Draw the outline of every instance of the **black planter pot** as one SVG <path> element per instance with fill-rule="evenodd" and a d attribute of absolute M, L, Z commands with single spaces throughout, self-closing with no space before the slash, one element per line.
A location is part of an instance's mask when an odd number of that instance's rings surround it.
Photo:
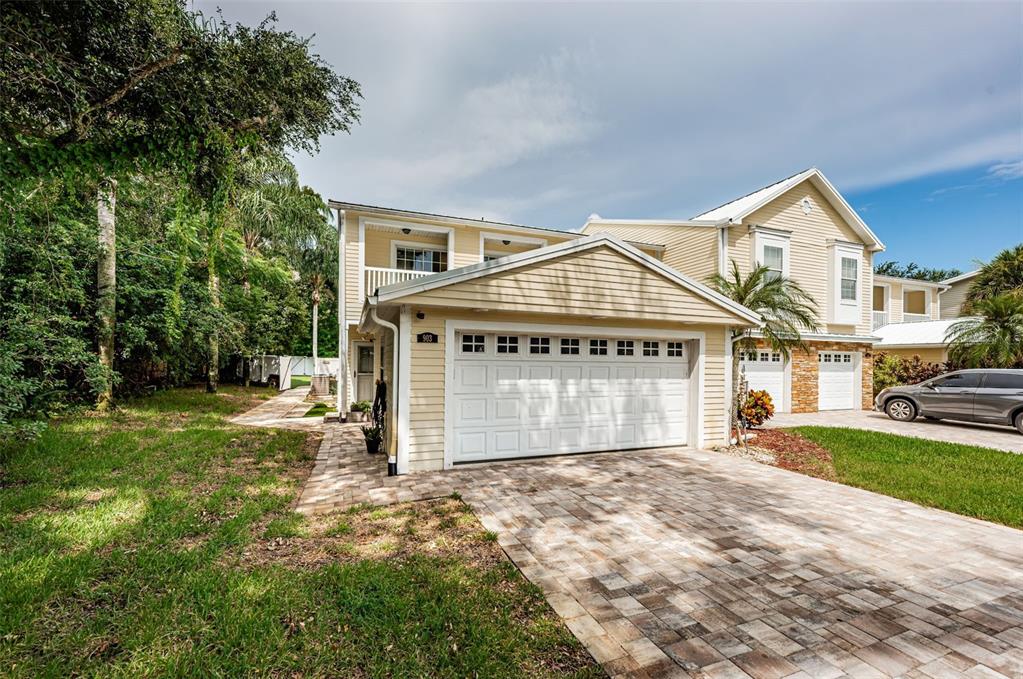
<path fill-rule="evenodd" d="M 366 440 L 366 445 L 368 454 L 378 454 L 380 446 L 380 441 L 376 440 Z"/>

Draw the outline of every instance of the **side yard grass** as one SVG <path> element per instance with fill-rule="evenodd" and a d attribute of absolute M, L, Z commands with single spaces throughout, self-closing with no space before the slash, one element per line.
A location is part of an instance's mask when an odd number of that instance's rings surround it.
<path fill-rule="evenodd" d="M 115 676 L 440 676 L 600 676 L 597 666 L 547 605 L 539 589 L 524 580 L 462 502 L 454 499 L 384 508 L 359 507 L 349 513 L 310 520 L 289 510 L 311 466 L 316 446 L 303 433 L 233 426 L 226 418 L 274 395 L 272 390 L 227 388 L 217 395 L 180 389 L 126 404 L 112 414 L 67 418 L 30 444 L 0 443 L 0 675 L 16 677 Z"/>
<path fill-rule="evenodd" d="M 798 459 L 807 461 L 806 469 L 799 469 L 800 464 L 789 457 L 785 466 L 817 476 L 831 477 L 840 482 L 920 504 L 1023 529 L 1023 456 L 993 449 L 848 428 L 814 427 L 798 427 L 789 431 L 821 447 L 830 454 L 830 462 L 809 450 L 800 454 Z"/>

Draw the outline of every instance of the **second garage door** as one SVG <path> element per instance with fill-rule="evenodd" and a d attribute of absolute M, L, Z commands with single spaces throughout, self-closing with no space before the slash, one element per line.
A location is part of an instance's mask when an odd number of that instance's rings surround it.
<path fill-rule="evenodd" d="M 741 358 L 741 366 L 745 373 L 749 390 L 763 390 L 769 393 L 776 412 L 788 412 L 785 396 L 785 363 L 780 353 L 767 350 L 744 352 Z"/>
<path fill-rule="evenodd" d="M 853 354 L 848 352 L 819 352 L 818 357 L 819 374 L 818 393 L 818 410 L 831 410 L 854 409 L 856 401 L 857 364 L 853 359 Z"/>
<path fill-rule="evenodd" d="M 688 443 L 691 359 L 690 341 L 662 339 L 459 332 L 455 337 L 453 378 L 446 410 L 453 439 L 453 461 L 459 462 L 684 444 Z"/>

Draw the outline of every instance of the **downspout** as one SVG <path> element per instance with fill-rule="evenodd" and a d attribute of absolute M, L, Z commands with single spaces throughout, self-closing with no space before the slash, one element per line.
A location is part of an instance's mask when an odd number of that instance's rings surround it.
<path fill-rule="evenodd" d="M 375 306 L 371 308 L 371 317 L 373 321 L 382 326 L 391 330 L 393 339 L 392 346 L 392 387 L 391 391 L 392 413 L 395 423 L 397 420 L 397 382 L 399 354 L 398 338 L 399 339 L 398 327 L 394 324 L 379 317 Z M 388 476 L 393 476 L 397 475 L 397 465 L 396 450 L 387 450 L 388 460 L 387 468 Z"/>
<path fill-rule="evenodd" d="M 337 408 L 339 421 L 346 421 L 348 413 L 348 385 L 347 378 L 348 374 L 347 361 L 348 341 L 346 310 L 346 274 L 345 265 L 346 253 L 345 230 L 345 211 L 339 209 L 337 213 L 338 239 L 338 367 L 336 379 L 337 391 Z"/>

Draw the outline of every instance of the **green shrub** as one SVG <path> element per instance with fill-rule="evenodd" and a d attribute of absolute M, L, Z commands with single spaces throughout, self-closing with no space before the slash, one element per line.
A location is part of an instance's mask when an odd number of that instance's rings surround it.
<path fill-rule="evenodd" d="M 949 369 L 947 364 L 941 363 L 930 363 L 922 361 L 918 355 L 908 359 L 902 356 L 892 354 L 880 353 L 875 356 L 873 371 L 873 392 L 875 396 L 883 389 L 899 385 L 916 384 L 944 373 Z"/>
<path fill-rule="evenodd" d="M 740 409 L 740 416 L 745 423 L 749 426 L 755 427 L 761 425 L 773 416 L 774 412 L 773 402 L 768 392 L 764 390 L 750 390 L 747 395 Z"/>

